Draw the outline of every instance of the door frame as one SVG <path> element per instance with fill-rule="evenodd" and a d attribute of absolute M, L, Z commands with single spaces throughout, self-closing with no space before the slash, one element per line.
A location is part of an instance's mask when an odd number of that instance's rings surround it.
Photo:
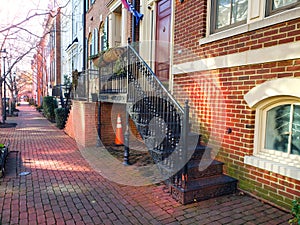
<path fill-rule="evenodd" d="M 142 25 L 140 34 L 144 35 L 140 40 L 150 41 L 148 40 L 150 39 L 153 44 L 154 45 L 149 46 L 148 50 L 150 51 L 147 57 L 149 58 L 151 62 L 155 62 L 156 52 L 156 48 L 157 26 L 157 9 L 159 0 L 144 0 L 142 4 L 143 4 L 143 8 L 145 15 L 149 15 L 147 17 L 143 18 L 143 25 Z M 169 83 L 168 87 L 169 91 L 173 92 L 173 61 L 174 45 L 173 47 L 174 39 L 174 31 L 175 5 L 175 1 L 171 0 L 171 12 L 170 17 L 171 15 L 170 26 L 170 58 L 169 79 Z M 151 23 L 153 23 L 152 30 L 148 36 L 146 36 L 144 30 L 148 28 L 148 30 Z M 155 72 L 155 63 L 151 63 L 151 67 Z"/>

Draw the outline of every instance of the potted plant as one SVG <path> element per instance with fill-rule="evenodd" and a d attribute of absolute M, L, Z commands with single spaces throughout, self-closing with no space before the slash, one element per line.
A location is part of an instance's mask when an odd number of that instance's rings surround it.
<path fill-rule="evenodd" d="M 115 48 L 110 48 L 106 51 L 105 52 L 103 55 L 103 61 L 107 63 L 110 63 L 115 61 L 119 59 L 121 55 L 125 52 L 125 48 L 123 47 L 113 47 Z"/>
<path fill-rule="evenodd" d="M 294 200 L 292 203 L 292 207 L 291 211 L 293 215 L 293 218 L 289 220 L 289 224 L 294 225 L 300 225 L 300 197 L 298 200 Z"/>
<path fill-rule="evenodd" d="M 8 149 L 6 145 L 2 143 L 0 143 L 0 177 L 4 176 L 5 166 L 6 159 L 8 154 Z"/>
<path fill-rule="evenodd" d="M 115 47 L 113 48 L 109 48 L 100 52 L 96 54 L 92 55 L 89 56 L 89 60 L 92 60 L 93 64 L 97 67 L 101 66 L 105 66 L 106 64 L 111 63 L 117 60 L 122 56 L 126 49 L 127 48 L 121 47 Z"/>
<path fill-rule="evenodd" d="M 121 75 L 125 72 L 124 68 L 124 64 L 121 57 L 119 57 L 115 62 L 113 69 L 114 74 L 117 75 Z"/>

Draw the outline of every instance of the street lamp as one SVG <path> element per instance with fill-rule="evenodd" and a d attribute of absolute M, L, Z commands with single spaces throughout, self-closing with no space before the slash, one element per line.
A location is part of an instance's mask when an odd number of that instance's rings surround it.
<path fill-rule="evenodd" d="M 4 92 L 4 105 L 3 118 L 3 122 L 7 121 L 6 120 L 6 81 L 5 66 L 5 58 L 7 57 L 7 53 L 6 49 L 4 49 L 0 51 L 1 55 L 3 59 L 3 78 L 4 90 L 3 88 Z M 3 53 L 3 57 L 2 55 Z"/>
<path fill-rule="evenodd" d="M 16 72 L 14 72 L 13 75 L 13 88 L 14 92 L 12 97 L 13 97 L 15 104 L 17 104 L 17 98 L 18 94 L 16 80 Z"/>

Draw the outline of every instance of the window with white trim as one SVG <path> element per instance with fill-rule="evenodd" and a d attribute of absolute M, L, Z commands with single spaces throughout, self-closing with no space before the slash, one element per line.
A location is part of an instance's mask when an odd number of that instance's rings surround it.
<path fill-rule="evenodd" d="M 92 53 L 93 55 L 98 54 L 98 38 L 99 40 L 98 33 L 98 29 L 96 28 L 94 28 L 92 35 Z"/>
<path fill-rule="evenodd" d="M 108 38 L 109 30 L 108 30 L 109 28 L 108 23 L 109 25 L 108 18 L 109 17 L 107 17 L 101 27 L 100 32 L 100 47 L 101 51 L 104 51 L 108 49 Z"/>
<path fill-rule="evenodd" d="M 215 36 L 213 39 L 203 40 L 199 43 L 205 43 L 222 38 L 228 37 L 256 29 L 268 26 L 295 18 L 299 18 L 299 14 L 296 8 L 300 9 L 300 0 L 267 0 L 263 1 L 259 0 L 211 0 L 208 4 L 208 13 L 209 17 L 207 20 L 207 37 L 212 35 Z M 280 16 L 274 18 L 272 15 L 280 13 Z M 218 33 L 221 33 L 220 38 L 218 38 Z M 246 26 L 253 24 L 253 26 Z"/>
<path fill-rule="evenodd" d="M 89 1 L 90 0 L 85 0 L 85 5 L 86 3 L 85 8 L 86 6 L 86 12 L 88 12 L 90 6 Z"/>
<path fill-rule="evenodd" d="M 270 150 L 279 152 L 287 157 L 291 155 L 300 155 L 300 103 L 295 101 L 289 102 L 282 102 L 278 103 L 266 108 L 263 112 L 263 121 L 265 121 L 265 126 L 263 130 L 264 131 L 263 138 L 261 143 L 261 147 L 264 151 L 268 152 Z"/>
<path fill-rule="evenodd" d="M 231 27 L 246 23 L 247 18 L 248 6 L 248 0 L 214 0 L 212 1 L 211 22 L 211 31 L 212 33 L 217 32 L 221 30 L 227 29 Z"/>
<path fill-rule="evenodd" d="M 244 161 L 245 163 L 256 167 L 300 180 L 300 98 L 283 96 L 274 97 L 268 98 L 257 104 L 256 111 L 255 129 L 254 148 L 253 155 L 245 156 Z"/>
<path fill-rule="evenodd" d="M 267 0 L 266 5 L 266 16 L 267 16 L 284 11 L 296 7 L 300 5 L 300 0 Z"/>

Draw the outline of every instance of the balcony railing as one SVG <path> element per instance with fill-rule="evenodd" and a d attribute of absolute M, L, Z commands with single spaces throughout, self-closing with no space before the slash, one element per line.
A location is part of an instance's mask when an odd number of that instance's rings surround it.
<path fill-rule="evenodd" d="M 102 100 L 111 99 L 106 96 L 113 95 L 126 95 L 128 92 L 128 79 L 126 71 L 125 64 L 126 57 L 122 55 L 115 61 L 107 63 L 101 65 L 99 69 L 95 70 L 89 69 L 80 74 L 78 80 L 78 84 L 74 94 L 74 99 L 78 100 L 91 101 L 95 101 L 100 96 L 102 96 Z M 122 101 L 126 102 L 125 96 Z"/>

